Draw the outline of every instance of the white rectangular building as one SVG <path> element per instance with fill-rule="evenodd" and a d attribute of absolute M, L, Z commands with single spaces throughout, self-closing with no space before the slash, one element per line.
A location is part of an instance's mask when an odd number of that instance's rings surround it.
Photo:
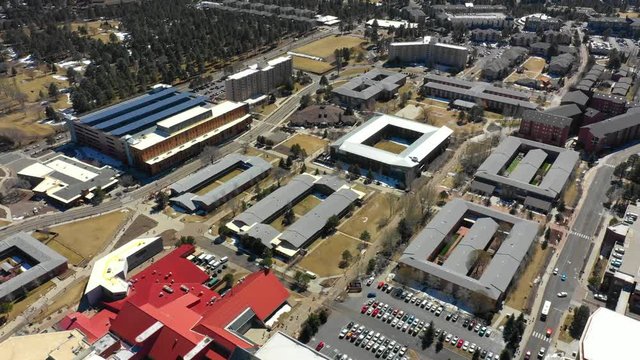
<path fill-rule="evenodd" d="M 264 64 L 253 64 L 244 70 L 229 76 L 225 82 L 226 99 L 233 101 L 243 101 L 258 98 L 271 93 L 278 87 L 287 83 L 291 79 L 293 72 L 292 58 L 289 56 L 282 56 L 269 61 Z"/>
<path fill-rule="evenodd" d="M 389 51 L 389 59 L 391 62 L 414 63 L 424 63 L 429 66 L 439 64 L 448 66 L 459 69 L 463 69 L 466 65 L 469 53 L 468 48 L 461 46 L 442 43 L 437 42 L 436 38 L 430 36 L 426 36 L 420 40 L 411 42 L 395 42 L 390 44 Z"/>

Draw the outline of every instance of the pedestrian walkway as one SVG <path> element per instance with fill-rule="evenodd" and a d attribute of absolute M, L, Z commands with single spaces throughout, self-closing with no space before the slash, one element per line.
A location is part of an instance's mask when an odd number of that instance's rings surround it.
<path fill-rule="evenodd" d="M 542 333 L 540 333 L 536 331 L 534 331 L 531 336 L 536 338 L 550 343 L 551 341 L 551 337 L 547 337 L 547 335 Z"/>
<path fill-rule="evenodd" d="M 573 231 L 570 231 L 569 234 L 572 235 L 577 236 L 581 238 L 589 240 L 591 237 L 592 236 L 588 235 Z"/>

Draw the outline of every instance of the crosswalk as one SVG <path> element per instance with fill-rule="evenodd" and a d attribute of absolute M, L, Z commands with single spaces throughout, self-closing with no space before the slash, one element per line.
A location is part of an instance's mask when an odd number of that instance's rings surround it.
<path fill-rule="evenodd" d="M 536 331 L 535 330 L 532 334 L 532 336 L 536 338 L 544 341 L 549 342 L 551 341 L 551 338 L 546 336 L 546 334 L 540 333 Z"/>
<path fill-rule="evenodd" d="M 572 235 L 585 239 L 589 240 L 590 238 L 591 240 L 591 236 L 584 234 L 573 231 L 570 231 L 569 234 Z"/>

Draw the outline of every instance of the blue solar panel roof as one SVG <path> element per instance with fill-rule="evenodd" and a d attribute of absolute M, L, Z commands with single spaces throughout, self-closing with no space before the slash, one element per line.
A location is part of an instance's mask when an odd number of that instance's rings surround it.
<path fill-rule="evenodd" d="M 188 101 L 191 95 L 190 93 L 178 93 L 177 95 L 155 102 L 149 104 L 143 107 L 126 113 L 107 121 L 95 125 L 94 128 L 102 131 L 109 132 L 120 127 L 126 126 L 127 124 L 132 123 L 166 109 L 184 102 Z"/>
<path fill-rule="evenodd" d="M 135 132 L 142 128 L 147 127 L 151 124 L 154 124 L 166 118 L 191 108 L 205 103 L 205 97 L 200 96 L 179 104 L 158 112 L 134 122 L 113 130 L 110 133 L 115 136 L 120 136 Z"/>
<path fill-rule="evenodd" d="M 117 104 L 89 114 L 80 118 L 80 122 L 88 125 L 92 125 L 112 119 L 121 115 L 135 110 L 148 105 L 150 103 L 164 99 L 171 96 L 176 93 L 177 89 L 170 87 L 146 94 Z"/>

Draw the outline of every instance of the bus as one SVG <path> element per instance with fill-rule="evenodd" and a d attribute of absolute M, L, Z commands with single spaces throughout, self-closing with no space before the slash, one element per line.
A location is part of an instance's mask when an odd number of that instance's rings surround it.
<path fill-rule="evenodd" d="M 540 319 L 542 321 L 546 321 L 546 319 L 549 313 L 551 306 L 551 302 L 549 301 L 545 301 L 541 312 Z"/>

